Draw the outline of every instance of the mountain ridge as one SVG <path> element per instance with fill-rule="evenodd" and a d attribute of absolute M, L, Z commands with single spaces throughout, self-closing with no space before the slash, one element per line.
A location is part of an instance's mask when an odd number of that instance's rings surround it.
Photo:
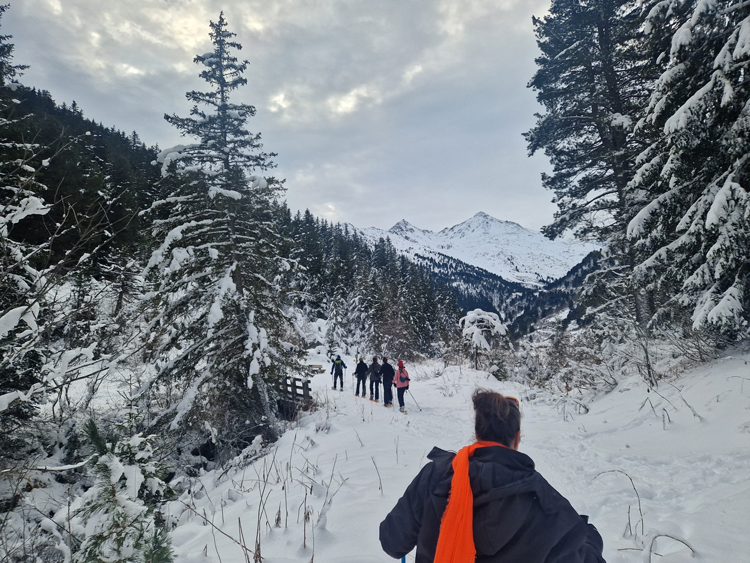
<path fill-rule="evenodd" d="M 515 222 L 499 220 L 481 211 L 465 221 L 437 232 L 420 229 L 403 218 L 387 231 L 373 227 L 362 229 L 352 227 L 365 238 L 374 242 L 381 238 L 389 238 L 397 251 L 411 257 L 433 257 L 438 260 L 441 255 L 489 272 L 513 283 L 517 283 L 530 287 L 540 287 L 549 282 L 564 276 L 591 252 L 601 247 L 593 243 L 546 239 L 540 232 L 527 229 Z"/>

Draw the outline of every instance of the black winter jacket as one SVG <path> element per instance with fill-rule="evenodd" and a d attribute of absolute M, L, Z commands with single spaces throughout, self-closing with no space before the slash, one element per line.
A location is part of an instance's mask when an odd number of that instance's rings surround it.
<path fill-rule="evenodd" d="M 368 368 L 367 364 L 363 361 L 359 361 L 355 369 L 355 374 L 358 378 L 362 378 L 366 377 Z"/>
<path fill-rule="evenodd" d="M 393 379 L 395 375 L 395 371 L 392 365 L 388 363 L 383 363 L 380 369 L 380 373 L 384 386 L 389 387 L 393 384 Z"/>
<path fill-rule="evenodd" d="M 533 461 L 526 455 L 517 451 L 500 447 L 479 448 L 470 459 L 470 478 L 474 499 L 474 539 L 478 563 L 605 563 L 602 554 L 603 542 L 596 528 L 574 510 L 568 501 L 561 495 L 535 470 Z M 434 447 L 427 458 L 433 460 L 421 470 L 392 511 L 380 525 L 380 541 L 385 552 L 392 557 L 401 558 L 417 546 L 416 563 L 431 563 L 434 558 L 442 515 L 446 507 L 453 473 L 451 463 L 455 454 Z"/>

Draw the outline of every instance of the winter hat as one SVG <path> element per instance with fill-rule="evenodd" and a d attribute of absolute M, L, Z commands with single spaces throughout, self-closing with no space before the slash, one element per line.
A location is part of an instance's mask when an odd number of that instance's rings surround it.
<path fill-rule="evenodd" d="M 398 367 L 404 367 L 404 365 L 403 361 L 399 360 L 398 363 Z"/>
<path fill-rule="evenodd" d="M 336 359 L 339 360 L 341 359 L 341 356 L 339 355 L 337 355 Z"/>

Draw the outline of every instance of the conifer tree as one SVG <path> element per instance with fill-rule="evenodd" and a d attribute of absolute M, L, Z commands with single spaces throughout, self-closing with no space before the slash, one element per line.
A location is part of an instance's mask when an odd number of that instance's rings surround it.
<path fill-rule="evenodd" d="M 252 105 L 231 103 L 230 94 L 248 81 L 242 76 L 248 65 L 231 54 L 242 46 L 233 40 L 222 12 L 217 22 L 209 23 L 213 51 L 195 57 L 194 62 L 205 67 L 200 76 L 211 86 L 208 92 L 189 91 L 186 97 L 194 103 L 190 117 L 164 116 L 186 136 L 197 137 L 197 143 L 165 151 L 159 156 L 163 166 L 162 199 L 153 206 L 155 217 L 153 231 L 159 242 L 146 268 L 155 289 L 152 310 L 157 312 L 150 325 L 157 335 L 152 350 L 158 361 L 157 384 L 169 385 L 174 381 L 184 393 L 183 401 L 175 405 L 159 422 L 170 421 L 170 428 L 192 429 L 197 439 L 205 439 L 208 427 L 217 429 L 223 444 L 242 445 L 261 432 L 271 437 L 275 436 L 273 397 L 269 384 L 284 376 L 296 362 L 296 349 L 284 340 L 290 328 L 285 309 L 290 261 L 283 257 L 283 241 L 279 233 L 274 199 L 281 193 L 282 182 L 250 174 L 255 170 L 266 171 L 274 167 L 270 154 L 261 152 L 260 134 L 249 133 L 244 124 L 256 113 Z"/>
<path fill-rule="evenodd" d="M 73 140 L 60 138 L 57 147 L 44 144 L 42 128 L 33 114 L 18 112 L 18 98 L 24 99 L 29 90 L 15 83 L 6 83 L 25 65 L 12 65 L 13 44 L 8 43 L 9 36 L 0 36 L 0 71 L 2 78 L 0 89 L 0 454 L 15 456 L 23 455 L 25 445 L 33 445 L 33 436 L 28 434 L 22 439 L 24 425 L 35 415 L 39 400 L 54 389 L 60 398 L 83 364 L 91 365 L 97 343 L 90 340 L 83 346 L 68 346 L 59 335 L 74 317 L 57 294 L 66 282 L 66 274 L 74 276 L 86 260 L 82 249 L 100 236 L 104 228 L 102 217 L 87 217 L 85 212 L 75 214 L 71 204 L 55 194 L 39 179 L 51 168 L 56 168 L 61 153 Z M 58 400 L 53 407 L 53 413 L 60 416 L 62 405 Z M 63 191 L 68 186 L 60 183 L 57 191 Z M 43 219 L 55 216 L 45 227 Z M 8 6 L 0 6 L 1 17 Z"/>
<path fill-rule="evenodd" d="M 647 144 L 638 160 L 640 165 L 631 187 L 649 195 L 640 210 L 630 223 L 628 233 L 643 256 L 635 272 L 637 282 L 658 297 L 652 323 L 658 325 L 670 320 L 680 320 L 680 313 L 687 312 L 687 329 L 708 331 L 732 337 L 747 335 L 750 318 L 750 289 L 748 285 L 750 236 L 750 140 L 749 88 L 746 77 L 750 69 L 750 6 L 744 2 L 719 1 L 715 2 L 666 0 L 645 2 L 647 41 L 663 68 L 638 128 L 640 135 L 650 127 L 661 133 Z"/>
<path fill-rule="evenodd" d="M 170 541 L 160 510 L 161 503 L 168 497 L 171 491 L 163 479 L 166 470 L 155 460 L 154 436 L 145 436 L 139 433 L 129 436 L 114 436 L 106 441 L 92 420 L 86 426 L 87 439 L 95 451 L 92 460 L 94 485 L 81 496 L 75 499 L 73 506 L 62 509 L 55 518 L 63 529 L 71 531 L 78 546 L 72 557 L 73 563 L 93 563 L 103 561 L 114 563 L 171 563 L 173 559 Z M 121 425 L 119 431 L 126 430 L 125 425 Z M 132 410 L 127 416 L 132 419 Z"/>
<path fill-rule="evenodd" d="M 459 320 L 463 337 L 473 354 L 474 366 L 478 370 L 479 362 L 479 353 L 488 354 L 497 340 L 507 334 L 507 328 L 500 320 L 498 315 L 494 313 L 482 311 L 481 309 L 475 309 Z"/>
<path fill-rule="evenodd" d="M 29 67 L 26 65 L 12 64 L 13 52 L 15 48 L 14 44 L 10 43 L 11 35 L 0 35 L 0 86 L 5 85 L 11 81 L 24 70 Z M 0 21 L 3 15 L 9 8 L 9 4 L 0 5 Z"/>
<path fill-rule="evenodd" d="M 12 450 L 22 451 L 19 445 L 13 443 L 12 435 L 18 425 L 32 416 L 36 409 L 36 394 L 44 389 L 42 367 L 45 362 L 45 344 L 41 342 L 40 315 L 43 306 L 48 306 L 47 297 L 50 287 L 41 264 L 45 249 L 37 247 L 16 233 L 32 218 L 49 213 L 50 209 L 42 197 L 46 189 L 37 179 L 36 168 L 43 163 L 39 154 L 44 147 L 30 143 L 20 143 L 4 136 L 6 129 L 16 121 L 9 115 L 6 104 L 11 105 L 5 88 L 0 88 L 0 180 L 0 429 L 0 450 L 10 445 Z"/>
<path fill-rule="evenodd" d="M 626 316 L 641 324 L 645 322 L 644 297 L 636 295 L 630 280 L 630 273 L 636 259 L 633 248 L 626 236 L 626 226 L 637 210 L 640 195 L 628 189 L 641 148 L 630 132 L 647 98 L 653 70 L 638 48 L 639 27 L 638 10 L 632 0 L 553 0 L 549 14 L 533 20 L 542 55 L 536 59 L 538 69 L 530 84 L 547 113 L 537 116 L 537 123 L 526 135 L 531 154 L 543 149 L 553 164 L 553 174 L 543 174 L 543 185 L 555 193 L 554 201 L 558 207 L 553 223 L 542 229 L 551 239 L 569 231 L 582 238 L 592 238 L 606 244 L 606 259 L 601 262 L 601 268 L 589 278 L 588 299 L 598 307 L 609 302 L 613 320 Z"/>

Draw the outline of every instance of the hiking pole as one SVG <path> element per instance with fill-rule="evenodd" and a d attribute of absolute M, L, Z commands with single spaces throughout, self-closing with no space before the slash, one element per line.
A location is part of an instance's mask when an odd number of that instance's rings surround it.
<path fill-rule="evenodd" d="M 408 388 L 407 391 L 408 391 L 410 396 L 411 396 L 419 410 L 422 411 L 421 407 L 418 404 L 414 398 L 414 397 L 410 390 Z"/>

